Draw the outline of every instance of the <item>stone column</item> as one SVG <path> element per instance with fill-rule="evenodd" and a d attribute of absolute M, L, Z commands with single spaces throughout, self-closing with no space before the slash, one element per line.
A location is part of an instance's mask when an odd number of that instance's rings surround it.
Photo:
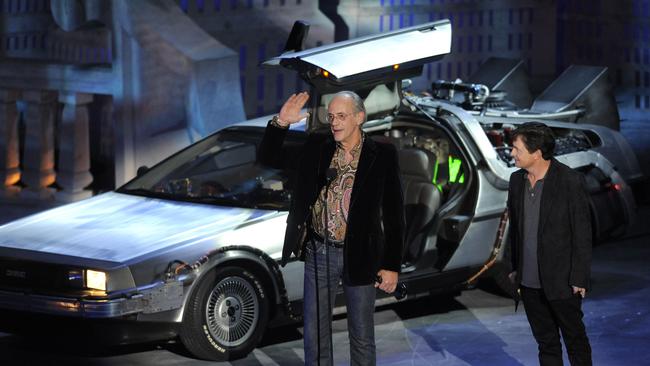
<path fill-rule="evenodd" d="M 0 197 L 6 197 L 15 196 L 19 191 L 19 187 L 13 185 L 20 180 L 19 159 L 18 113 L 16 102 L 17 102 L 18 92 L 13 90 L 0 90 Z"/>
<path fill-rule="evenodd" d="M 55 181 L 54 160 L 54 127 L 56 107 L 56 93 L 48 91 L 25 91 L 22 98 L 27 104 L 24 118 L 26 127 L 23 165 L 22 180 L 26 187 L 21 192 L 21 196 L 28 199 L 45 200 L 53 199 L 54 190 L 47 187 Z"/>
<path fill-rule="evenodd" d="M 93 193 L 88 190 L 84 190 L 93 180 L 90 170 L 89 121 L 88 104 L 92 102 L 93 96 L 89 94 L 70 92 L 60 92 L 59 97 L 59 102 L 64 104 L 59 132 L 59 147 L 57 184 L 63 189 L 56 193 L 56 201 L 70 202 L 90 197 Z"/>

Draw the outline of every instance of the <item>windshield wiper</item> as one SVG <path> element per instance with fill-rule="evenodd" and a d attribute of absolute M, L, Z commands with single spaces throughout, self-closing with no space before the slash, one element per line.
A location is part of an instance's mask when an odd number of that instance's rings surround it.
<path fill-rule="evenodd" d="M 153 191 L 143 188 L 123 189 L 116 190 L 118 193 L 131 194 L 145 197 L 167 199 L 177 201 L 181 201 L 231 207 L 235 207 L 255 209 L 272 210 L 286 210 L 286 205 L 267 202 L 256 202 L 241 195 L 239 196 L 220 197 L 206 196 L 192 196 Z"/>
<path fill-rule="evenodd" d="M 119 193 L 131 194 L 135 195 L 158 198 L 172 198 L 176 197 L 173 194 L 165 192 L 158 192 L 143 188 L 126 189 L 123 188 L 116 191 Z"/>

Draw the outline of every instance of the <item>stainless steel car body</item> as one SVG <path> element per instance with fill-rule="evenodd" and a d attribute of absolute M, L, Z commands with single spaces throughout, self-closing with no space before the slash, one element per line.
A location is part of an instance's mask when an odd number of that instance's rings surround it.
<path fill-rule="evenodd" d="M 253 248 L 265 252 L 272 260 L 280 257 L 286 212 L 210 206 L 193 203 L 169 201 L 110 192 L 79 202 L 67 205 L 12 222 L 0 228 L 0 256 L 101 270 L 108 272 L 108 280 L 105 300 L 69 298 L 66 302 L 61 295 L 48 300 L 46 296 L 22 293 L 16 297 L 30 297 L 23 300 L 11 299 L 8 293 L 0 294 L 0 306 L 17 309 L 33 303 L 33 311 L 83 315 L 93 317 L 114 317 L 138 312 L 153 313 L 151 307 L 121 304 L 135 295 L 137 300 L 143 296 L 166 297 L 165 293 L 154 296 L 160 289 L 177 288 L 168 284 L 177 281 L 182 284 L 193 276 L 169 280 L 163 276 L 170 261 L 177 260 L 193 263 L 203 255 L 223 247 L 239 248 L 212 260 L 205 268 L 216 265 L 222 260 L 240 257 L 266 265 L 255 256 L 248 255 L 245 248 Z M 175 301 L 176 309 L 182 309 L 182 301 Z M 192 288 L 186 285 L 185 297 Z M 175 314 L 173 321 L 180 321 L 180 316 Z M 269 234 L 259 236 L 259 231 Z"/>
<path fill-rule="evenodd" d="M 485 244 L 485 238 L 492 236 L 498 223 L 497 215 L 504 210 L 507 197 L 507 189 L 510 175 L 519 168 L 509 167 L 498 157 L 492 144 L 488 139 L 483 125 L 494 123 L 507 123 L 516 126 L 532 120 L 527 119 L 488 117 L 476 115 L 450 102 L 424 97 L 410 96 L 405 98 L 406 103 L 415 106 L 431 119 L 445 122 L 460 127 L 459 138 L 466 134 L 465 145 L 474 144 L 480 154 L 472 163 L 479 166 L 478 161 L 485 162 L 485 168 L 478 168 L 478 193 L 473 221 L 454 255 L 444 269 L 448 270 L 470 266 L 488 258 L 492 248 Z M 574 169 L 590 166 L 595 166 L 611 179 L 611 184 L 617 184 L 620 189 L 626 223 L 633 222 L 636 216 L 636 206 L 631 187 L 626 183 L 640 178 L 642 174 L 635 156 L 629 144 L 619 132 L 601 126 L 542 120 L 546 125 L 558 129 L 590 131 L 598 135 L 600 144 L 587 151 L 580 151 L 567 154 L 556 155 L 556 159 Z M 445 114 L 451 114 L 456 118 L 445 118 Z M 503 250 L 498 257 L 503 258 Z"/>
<path fill-rule="evenodd" d="M 539 120 L 552 128 L 581 131 L 590 131 L 598 136 L 600 143 L 589 150 L 555 156 L 558 160 L 575 169 L 591 165 L 600 169 L 611 178 L 612 183 L 619 185 L 624 196 L 626 218 L 628 222 L 634 221 L 636 207 L 631 187 L 627 182 L 639 180 L 643 175 L 635 155 L 627 140 L 618 132 L 602 126 L 561 122 L 549 120 Z M 483 125 L 494 123 L 507 123 L 516 126 L 529 121 L 537 121 L 532 119 L 504 118 L 479 116 L 449 102 L 419 97 L 409 97 L 405 99 L 421 108 L 427 108 L 431 110 L 422 112 L 429 114 L 430 118 L 442 111 L 452 114 L 457 118 L 453 121 L 448 120 L 449 123 L 460 123 L 469 136 L 467 143 L 473 142 L 480 152 L 482 160 L 488 165 L 490 174 L 485 179 L 501 191 L 506 188 L 511 174 L 517 169 L 513 167 L 509 167 L 498 157 L 492 144 L 487 137 Z M 486 195 L 492 200 L 499 200 L 503 203 L 505 198 L 494 192 Z M 477 216 L 481 210 L 481 200 L 479 199 Z"/>

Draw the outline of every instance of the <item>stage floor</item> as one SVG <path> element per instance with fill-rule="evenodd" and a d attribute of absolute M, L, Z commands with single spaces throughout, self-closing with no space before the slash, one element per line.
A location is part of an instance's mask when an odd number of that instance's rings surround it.
<path fill-rule="evenodd" d="M 488 289 L 475 289 L 454 297 L 448 296 L 432 297 L 380 307 L 375 312 L 378 365 L 537 365 L 537 348 L 522 309 L 515 313 L 512 300 L 491 293 Z M 593 290 L 584 301 L 585 322 L 593 351 L 594 365 L 650 365 L 650 219 L 650 205 L 640 208 L 639 224 L 626 237 L 597 246 L 594 250 L 592 273 Z M 246 358 L 229 363 L 206 362 L 190 358 L 180 346 L 175 344 L 129 346 L 97 352 L 80 352 L 72 345 L 68 347 L 50 346 L 47 339 L 40 339 L 37 344 L 12 335 L 0 333 L 0 365 L 211 365 L 303 365 L 302 332 L 301 327 L 282 327 L 265 336 L 261 346 Z M 333 324 L 335 365 L 349 364 L 349 347 L 345 317 L 339 315 Z M 20 209 L 8 209 L 3 212 L 10 212 L 10 218 L 21 217 Z"/>

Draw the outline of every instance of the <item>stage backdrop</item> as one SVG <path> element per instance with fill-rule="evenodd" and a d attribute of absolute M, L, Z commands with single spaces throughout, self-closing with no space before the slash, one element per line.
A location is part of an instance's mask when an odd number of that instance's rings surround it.
<path fill-rule="evenodd" d="M 512 0 L 149 0 L 130 1 L 0 0 L 0 124 L 0 191 L 5 199 L 42 199 L 75 200 L 120 184 L 134 176 L 139 165 L 150 165 L 178 149 L 219 128 L 244 119 L 273 114 L 290 94 L 307 88 L 292 72 L 259 68 L 259 63 L 281 52 L 294 20 L 301 19 L 312 24 L 306 47 L 383 32 L 440 19 L 450 19 L 453 27 L 452 53 L 440 61 L 426 65 L 422 76 L 414 80 L 413 90 L 424 90 L 436 79 L 468 79 L 487 58 L 497 56 L 523 60 L 530 75 L 530 89 L 534 97 L 571 64 L 608 66 L 620 113 L 622 134 L 630 141 L 646 175 L 650 175 L 650 53 L 650 1 Z"/>

